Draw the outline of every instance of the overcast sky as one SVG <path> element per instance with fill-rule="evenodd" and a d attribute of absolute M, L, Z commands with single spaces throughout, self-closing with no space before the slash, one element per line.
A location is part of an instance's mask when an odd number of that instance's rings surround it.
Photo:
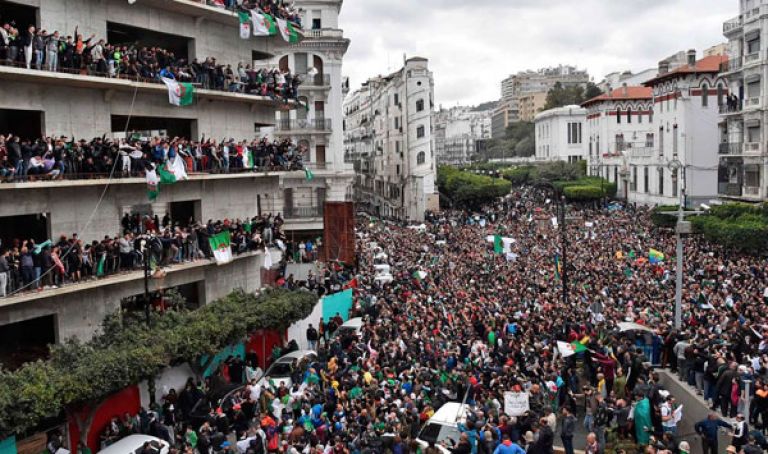
<path fill-rule="evenodd" d="M 343 73 L 349 76 L 353 90 L 370 77 L 397 69 L 402 65 L 404 55 L 428 57 L 434 75 L 436 105 L 474 104 L 500 98 L 500 80 L 520 70 L 568 64 L 587 69 L 597 83 L 609 72 L 628 69 L 635 71 L 657 66 L 659 60 L 681 50 L 696 48 L 700 56 L 702 49 L 726 41 L 722 34 L 722 22 L 738 15 L 738 0 L 344 0 L 339 24 L 352 42 L 344 60 Z"/>

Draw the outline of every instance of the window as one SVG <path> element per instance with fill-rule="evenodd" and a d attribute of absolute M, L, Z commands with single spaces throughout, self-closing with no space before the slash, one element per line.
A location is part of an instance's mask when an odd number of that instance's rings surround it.
<path fill-rule="evenodd" d="M 615 137 L 616 150 L 617 152 L 622 151 L 624 151 L 625 147 L 624 139 L 623 134 L 617 134 Z"/>
<path fill-rule="evenodd" d="M 417 154 L 417 165 L 420 165 L 425 164 L 426 158 L 425 152 L 422 151 Z"/>
<path fill-rule="evenodd" d="M 424 109 L 424 100 L 422 99 L 420 99 L 416 101 L 416 111 L 419 112 L 423 111 Z"/>
<path fill-rule="evenodd" d="M 400 165 L 398 163 L 396 166 L 396 175 L 398 175 L 398 177 L 401 173 Z"/>
<path fill-rule="evenodd" d="M 649 111 L 649 123 L 653 123 L 653 110 L 652 107 Z"/>
<path fill-rule="evenodd" d="M 637 181 L 638 177 L 637 172 L 637 168 L 636 166 L 632 166 L 632 176 L 631 191 L 637 191 Z"/>
<path fill-rule="evenodd" d="M 676 170 L 678 169 L 672 170 L 671 176 L 672 188 L 672 196 L 677 198 L 678 194 L 678 170 Z"/>
<path fill-rule="evenodd" d="M 701 93 L 701 104 L 703 107 L 707 107 L 708 105 L 709 92 L 709 88 L 707 84 L 703 84 L 702 86 Z"/>
<path fill-rule="evenodd" d="M 630 108 L 628 108 L 626 114 L 627 112 L 627 122 L 628 124 L 632 122 L 632 116 L 631 118 L 632 113 L 632 109 Z"/>
<path fill-rule="evenodd" d="M 395 92 L 393 99 L 395 105 L 398 105 L 399 103 L 399 95 L 396 93 Z"/>
<path fill-rule="evenodd" d="M 394 128 L 397 129 L 399 128 L 399 117 L 395 117 L 394 120 Z"/>
<path fill-rule="evenodd" d="M 722 106 L 723 105 L 724 93 L 724 88 L 722 83 L 717 84 L 717 100 L 718 106 Z"/>
<path fill-rule="evenodd" d="M 614 166 L 613 178 L 613 182 L 616 183 L 618 183 L 618 166 Z"/>
<path fill-rule="evenodd" d="M 649 193 L 649 169 L 646 165 L 646 167 L 644 167 L 644 191 L 645 193 Z"/>
<path fill-rule="evenodd" d="M 658 194 L 660 195 L 664 195 L 664 171 L 663 167 L 659 167 L 657 170 L 658 174 Z"/>
<path fill-rule="evenodd" d="M 664 130 L 663 126 L 659 126 L 659 156 L 663 156 L 664 154 L 664 142 L 663 137 Z"/>
<path fill-rule="evenodd" d="M 424 126 L 420 126 L 418 127 L 416 132 L 417 138 L 423 138 L 425 135 L 425 128 Z"/>
<path fill-rule="evenodd" d="M 647 133 L 646 136 L 645 147 L 652 148 L 654 145 L 654 134 L 652 133 Z"/>
<path fill-rule="evenodd" d="M 620 124 L 621 122 L 621 109 L 617 108 L 616 115 L 617 120 L 617 124 Z"/>
<path fill-rule="evenodd" d="M 673 132 L 672 141 L 673 151 L 672 149 L 673 154 L 673 158 L 676 158 L 678 154 L 678 125 L 674 123 L 673 128 Z"/>
<path fill-rule="evenodd" d="M 642 123 L 643 113 L 642 111 L 638 111 L 637 115 L 638 121 L 638 123 Z"/>
<path fill-rule="evenodd" d="M 319 18 L 314 18 L 312 21 L 312 28 L 313 30 L 317 30 L 322 28 L 321 19 Z"/>
<path fill-rule="evenodd" d="M 582 124 L 578 122 L 567 123 L 567 144 L 582 144 Z"/>

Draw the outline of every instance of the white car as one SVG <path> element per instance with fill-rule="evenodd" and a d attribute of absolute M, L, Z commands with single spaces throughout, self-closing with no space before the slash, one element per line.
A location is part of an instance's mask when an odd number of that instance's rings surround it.
<path fill-rule="evenodd" d="M 450 454 L 452 450 L 440 445 L 443 441 L 447 446 L 452 446 L 458 443 L 461 433 L 458 428 L 458 424 L 466 415 L 470 408 L 468 405 L 455 402 L 449 402 L 441 406 L 422 428 L 417 438 L 416 442 L 423 448 L 427 448 L 430 442 L 435 444 L 435 445 L 441 453 Z"/>
<path fill-rule="evenodd" d="M 114 443 L 99 451 L 100 454 L 139 454 L 142 452 L 144 444 L 148 442 L 154 447 L 157 454 L 167 454 L 170 448 L 167 442 L 159 438 L 151 436 L 138 434 L 130 435 Z"/>
<path fill-rule="evenodd" d="M 341 325 L 333 334 L 333 338 L 339 337 L 343 337 L 348 334 L 353 334 L 359 337 L 360 334 L 364 325 L 364 321 L 361 317 L 357 317 L 348 320 Z"/>
<path fill-rule="evenodd" d="M 315 351 L 311 350 L 299 350 L 287 354 L 281 357 L 269 366 L 264 374 L 257 382 L 257 386 L 269 385 L 271 380 L 275 387 L 279 387 L 281 382 L 284 383 L 287 388 L 291 388 L 293 384 L 292 379 L 294 372 L 298 369 L 301 375 L 308 369 L 309 365 L 317 360 L 317 355 Z"/>

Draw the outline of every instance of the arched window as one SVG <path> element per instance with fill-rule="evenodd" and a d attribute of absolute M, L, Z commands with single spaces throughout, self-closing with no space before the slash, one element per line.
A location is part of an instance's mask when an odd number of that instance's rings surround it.
<path fill-rule="evenodd" d="M 420 99 L 416 101 L 416 111 L 419 112 L 423 111 L 424 109 L 424 100 L 422 99 Z"/>
<path fill-rule="evenodd" d="M 722 83 L 718 83 L 717 88 L 717 100 L 718 106 L 722 106 L 723 104 L 724 91 L 724 87 Z"/>
<path fill-rule="evenodd" d="M 708 106 L 708 100 L 709 92 L 708 88 L 709 88 L 707 84 L 703 84 L 702 87 L 701 100 L 701 104 L 704 108 Z"/>
<path fill-rule="evenodd" d="M 617 123 L 620 124 L 621 122 L 621 109 L 619 108 L 618 107 L 616 113 Z"/>
<path fill-rule="evenodd" d="M 627 113 L 627 123 L 631 123 L 632 121 L 632 116 L 631 118 L 632 113 L 632 109 L 631 108 L 627 108 L 626 115 Z"/>
<path fill-rule="evenodd" d="M 417 154 L 417 165 L 425 164 L 426 158 L 425 152 L 422 151 Z"/>

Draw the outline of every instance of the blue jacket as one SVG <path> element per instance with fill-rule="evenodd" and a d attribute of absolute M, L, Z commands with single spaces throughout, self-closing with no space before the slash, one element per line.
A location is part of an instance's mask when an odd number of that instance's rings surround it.
<path fill-rule="evenodd" d="M 525 451 L 517 444 L 507 440 L 495 448 L 493 454 L 525 454 Z"/>
<path fill-rule="evenodd" d="M 707 418 L 695 424 L 695 431 L 699 434 L 703 436 L 709 441 L 716 441 L 718 437 L 718 429 L 721 427 L 732 429 L 731 425 L 720 419 L 711 420 Z"/>

